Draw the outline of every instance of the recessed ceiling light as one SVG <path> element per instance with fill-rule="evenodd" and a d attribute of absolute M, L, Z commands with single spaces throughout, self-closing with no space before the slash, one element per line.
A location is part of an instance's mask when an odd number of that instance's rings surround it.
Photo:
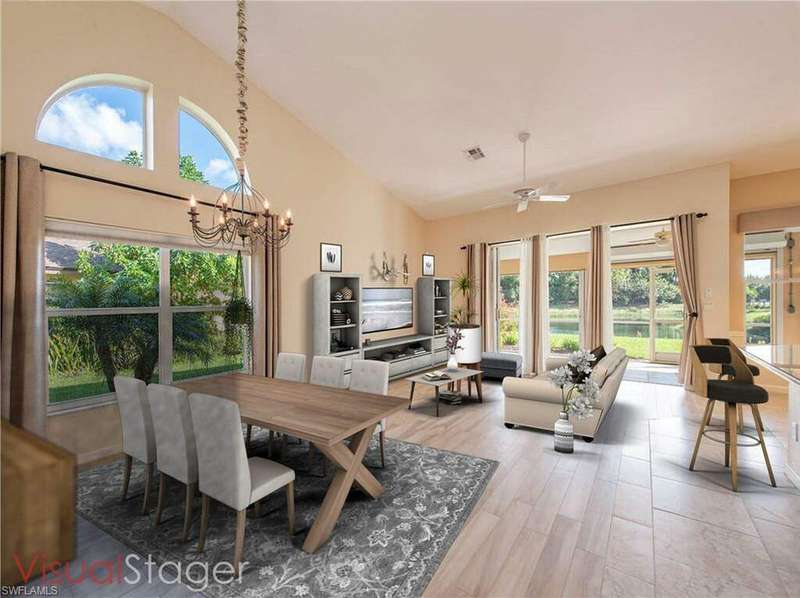
<path fill-rule="evenodd" d="M 466 154 L 467 159 L 475 161 L 486 157 L 482 149 L 478 146 L 475 146 L 464 150 L 465 156 Z"/>

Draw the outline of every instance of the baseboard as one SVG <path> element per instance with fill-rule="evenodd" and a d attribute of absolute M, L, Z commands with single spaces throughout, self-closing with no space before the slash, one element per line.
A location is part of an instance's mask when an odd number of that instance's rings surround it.
<path fill-rule="evenodd" d="M 80 453 L 77 457 L 78 465 L 80 466 L 107 459 L 114 456 L 121 455 L 119 447 L 107 447 L 84 453 Z"/>
<path fill-rule="evenodd" d="M 786 463 L 784 466 L 784 472 L 786 476 L 796 487 L 800 489 L 800 475 L 796 472 Z"/>

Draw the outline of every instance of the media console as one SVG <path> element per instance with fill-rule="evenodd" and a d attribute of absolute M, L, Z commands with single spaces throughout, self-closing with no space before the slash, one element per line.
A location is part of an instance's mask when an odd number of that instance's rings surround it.
<path fill-rule="evenodd" d="M 447 362 L 446 334 L 451 312 L 451 279 L 434 277 L 419 277 L 416 283 L 415 307 L 417 334 L 408 335 L 376 340 L 368 340 L 361 334 L 362 296 L 362 283 L 360 274 L 321 273 L 314 275 L 312 284 L 313 326 L 313 354 L 335 356 L 347 360 L 345 381 L 349 383 L 350 363 L 354 359 L 375 359 L 389 362 L 391 380 L 436 367 Z M 336 325 L 331 315 L 335 312 L 347 314 L 346 323 Z M 348 299 L 342 298 L 336 299 L 335 295 L 345 286 L 353 294 Z M 341 314 L 336 318 L 341 321 Z"/>

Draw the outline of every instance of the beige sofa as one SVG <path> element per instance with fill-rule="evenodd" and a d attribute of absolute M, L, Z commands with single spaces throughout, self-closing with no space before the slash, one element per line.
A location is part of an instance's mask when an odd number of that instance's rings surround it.
<path fill-rule="evenodd" d="M 561 390 L 553 384 L 546 373 L 530 378 L 522 378 L 506 377 L 503 381 L 503 389 L 505 397 L 505 425 L 510 428 L 517 425 L 552 431 L 554 422 L 558 419 L 562 404 Z M 591 377 L 600 387 L 600 397 L 591 414 L 583 419 L 571 418 L 576 436 L 583 436 L 585 440 L 590 441 L 594 438 L 603 420 L 613 404 L 628 362 L 625 350 L 621 348 L 615 348 L 594 366 Z M 566 362 L 565 358 L 548 359 L 547 366 L 548 372 Z"/>

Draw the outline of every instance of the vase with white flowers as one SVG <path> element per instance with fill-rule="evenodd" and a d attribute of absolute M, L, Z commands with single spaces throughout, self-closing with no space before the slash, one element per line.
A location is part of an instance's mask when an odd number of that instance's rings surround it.
<path fill-rule="evenodd" d="M 556 369 L 549 374 L 551 381 L 561 389 L 562 399 L 562 409 L 557 420 L 554 425 L 554 448 L 556 452 L 572 453 L 574 449 L 574 439 L 573 426 L 568 417 L 572 416 L 578 419 L 583 419 L 589 415 L 599 394 L 599 387 L 595 381 L 591 379 L 592 365 L 596 357 L 586 350 L 580 350 L 570 354 L 566 364 Z"/>
<path fill-rule="evenodd" d="M 458 362 L 456 355 L 457 350 L 462 348 L 459 343 L 463 338 L 463 334 L 459 328 L 449 328 L 448 335 L 446 341 L 446 345 L 449 355 L 447 363 L 447 369 L 453 371 L 458 369 Z"/>

